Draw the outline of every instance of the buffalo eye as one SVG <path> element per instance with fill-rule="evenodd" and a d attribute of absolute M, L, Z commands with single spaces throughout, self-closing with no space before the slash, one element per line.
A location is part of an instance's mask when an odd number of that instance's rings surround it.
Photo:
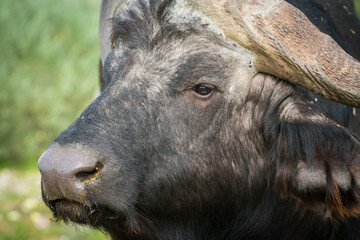
<path fill-rule="evenodd" d="M 214 89 L 214 87 L 210 85 L 206 85 L 200 84 L 195 86 L 194 91 L 199 95 L 203 97 L 210 96 Z"/>

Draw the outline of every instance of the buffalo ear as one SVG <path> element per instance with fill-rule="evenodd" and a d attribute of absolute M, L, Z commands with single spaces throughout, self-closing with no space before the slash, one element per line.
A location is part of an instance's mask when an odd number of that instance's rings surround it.
<path fill-rule="evenodd" d="M 299 102 L 287 102 L 280 106 L 275 124 L 267 128 L 267 138 L 270 148 L 270 155 L 276 163 L 275 187 L 282 198 L 292 198 L 297 200 L 314 210 L 322 210 L 327 209 L 329 213 L 342 218 L 352 216 L 360 215 L 360 149 L 359 136 L 328 118 L 311 104 Z"/>
<path fill-rule="evenodd" d="M 107 56 L 111 50 L 111 43 L 110 39 L 112 26 L 112 22 L 109 20 L 113 17 L 114 11 L 119 3 L 119 0 L 102 0 L 101 4 L 100 17 L 99 26 L 99 30 L 100 50 L 102 63 L 104 63 L 106 59 Z"/>

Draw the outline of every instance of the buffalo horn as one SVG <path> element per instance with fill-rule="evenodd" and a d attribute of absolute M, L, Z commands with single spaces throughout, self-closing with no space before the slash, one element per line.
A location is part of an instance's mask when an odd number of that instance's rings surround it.
<path fill-rule="evenodd" d="M 348 54 L 329 36 L 323 33 L 315 26 L 309 20 L 300 10 L 283 0 L 182 0 L 189 4 L 192 9 L 201 13 L 210 19 L 225 34 L 226 38 L 251 51 L 255 58 L 254 65 L 257 71 L 269 74 L 301 86 L 330 100 L 356 107 L 360 107 L 360 63 Z M 100 23 L 100 39 L 101 55 L 103 62 L 111 49 L 110 35 L 111 23 L 109 19 L 113 16 L 116 6 L 127 1 L 125 0 L 102 0 Z"/>
<path fill-rule="evenodd" d="M 228 39 L 251 51 L 255 57 L 255 67 L 257 71 L 267 73 L 301 86 L 326 98 L 334 101 L 356 107 L 360 107 L 360 63 L 348 54 L 329 36 L 321 32 L 317 27 L 312 24 L 302 12 L 290 4 L 282 0 L 187 0 L 194 8 L 212 20 L 214 24 L 223 31 Z"/>

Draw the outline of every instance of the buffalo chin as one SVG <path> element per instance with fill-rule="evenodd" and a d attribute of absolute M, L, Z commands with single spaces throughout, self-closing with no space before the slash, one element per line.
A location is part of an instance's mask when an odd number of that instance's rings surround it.
<path fill-rule="evenodd" d="M 98 205 L 89 206 L 82 203 L 66 199 L 61 199 L 59 200 L 51 201 L 47 202 L 48 207 L 52 210 L 54 217 L 67 223 L 71 222 L 91 226 L 97 228 L 105 228 L 105 229 L 109 226 L 120 228 L 124 228 L 126 224 L 125 217 L 121 216 L 117 213 L 104 206 L 96 206 Z"/>

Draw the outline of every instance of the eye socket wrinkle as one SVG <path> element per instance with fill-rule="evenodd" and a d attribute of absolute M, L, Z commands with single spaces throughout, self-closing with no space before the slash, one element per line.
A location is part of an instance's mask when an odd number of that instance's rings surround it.
<path fill-rule="evenodd" d="M 176 88 L 180 86 L 184 89 L 193 88 L 197 85 L 202 84 L 207 84 L 215 86 L 215 88 L 219 88 L 219 91 L 221 91 L 220 81 L 218 80 L 227 78 L 226 67 L 226 63 L 220 55 L 207 52 L 200 52 L 195 54 L 194 54 L 187 57 L 186 61 L 178 66 L 173 78 L 171 80 L 171 84 Z"/>

